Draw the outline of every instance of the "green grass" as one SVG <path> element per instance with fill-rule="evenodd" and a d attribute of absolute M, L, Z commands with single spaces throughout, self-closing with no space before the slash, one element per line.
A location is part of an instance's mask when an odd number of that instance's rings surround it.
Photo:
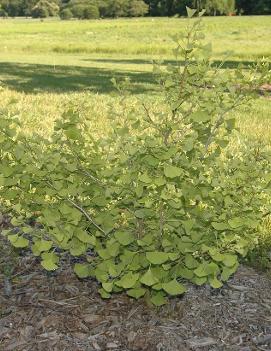
<path fill-rule="evenodd" d="M 145 18 L 140 19 L 99 20 L 93 21 L 67 21 L 47 20 L 43 21 L 35 20 L 0 20 L 0 36 L 2 51 L 8 54 L 14 53 L 29 54 L 37 53 L 52 54 L 94 54 L 136 55 L 153 57 L 154 55 L 171 56 L 172 43 L 168 40 L 170 36 L 176 33 L 185 26 L 187 20 L 175 18 Z M 258 58 L 264 55 L 270 55 L 271 48 L 266 44 L 271 35 L 270 17 L 260 17 L 239 17 L 205 18 L 207 39 L 213 42 L 216 57 L 220 58 L 229 50 L 236 51 L 231 57 L 235 59 L 248 60 Z"/>
<path fill-rule="evenodd" d="M 0 108 L 7 108 L 11 113 L 18 114 L 29 132 L 35 130 L 44 134 L 50 133 L 55 119 L 60 118 L 62 113 L 70 102 L 78 104 L 86 114 L 90 115 L 99 130 L 104 131 L 110 123 L 110 104 L 118 105 L 119 100 L 114 93 L 114 89 L 110 80 L 113 76 L 130 78 L 134 84 L 131 93 L 130 104 L 134 103 L 134 95 L 144 99 L 152 99 L 159 101 L 152 74 L 152 59 L 172 60 L 171 51 L 174 45 L 170 37 L 185 27 L 187 20 L 175 18 L 143 18 L 141 19 L 130 19 L 83 21 L 36 20 L 24 19 L 0 20 L 0 40 L 1 44 L 0 61 Z M 225 67 L 234 68 L 240 63 L 249 64 L 263 57 L 271 59 L 271 45 L 269 45 L 271 36 L 271 16 L 260 17 L 234 17 L 204 18 L 206 33 L 206 41 L 211 41 L 213 46 L 213 56 L 215 61 L 226 60 Z M 271 145 L 271 99 L 260 97 L 254 101 L 252 108 L 242 108 L 237 113 L 241 135 L 253 142 L 262 142 Z M 263 241 L 270 243 L 270 227 L 266 227 Z"/>
<path fill-rule="evenodd" d="M 105 105 L 112 97 L 114 90 L 110 80 L 113 76 L 120 77 L 129 76 L 133 83 L 132 94 L 143 94 L 145 99 L 155 95 L 152 72 L 152 59 L 172 60 L 171 51 L 174 44 L 169 38 L 187 25 L 187 19 L 169 18 L 142 18 L 140 19 L 128 19 L 85 21 L 34 20 L 28 19 L 0 20 L 0 38 L 1 42 L 0 65 L 0 80 L 3 88 L 0 94 L 0 106 L 4 106 L 10 99 L 14 102 L 11 109 L 20 112 L 24 119 L 36 126 L 35 121 L 42 124 L 45 130 L 52 125 L 51 121 L 60 116 L 67 101 L 88 101 L 88 105 L 97 105 L 96 94 L 98 93 L 104 97 L 99 99 L 99 113 L 105 113 Z M 204 18 L 207 41 L 212 40 L 214 60 L 220 61 L 227 55 L 225 65 L 230 68 L 234 67 L 240 62 L 247 64 L 263 57 L 271 58 L 271 46 L 267 44 L 271 35 L 270 16 L 259 17 L 234 17 Z M 259 98 L 251 109 L 243 110 L 238 113 L 241 131 L 247 136 L 271 141 L 270 118 L 270 100 Z"/>

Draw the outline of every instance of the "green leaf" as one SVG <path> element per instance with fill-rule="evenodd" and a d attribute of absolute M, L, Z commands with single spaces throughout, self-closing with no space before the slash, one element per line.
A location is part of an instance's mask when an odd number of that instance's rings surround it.
<path fill-rule="evenodd" d="M 217 279 L 217 277 L 212 277 L 214 278 L 210 278 L 209 280 L 211 287 L 213 287 L 215 289 L 221 288 L 223 286 L 222 282 Z"/>
<path fill-rule="evenodd" d="M 155 167 L 159 164 L 159 160 L 156 158 L 150 155 L 149 155 L 144 158 L 144 162 L 145 162 L 149 165 Z"/>
<path fill-rule="evenodd" d="M 175 279 L 174 279 L 167 283 L 163 283 L 162 286 L 163 290 L 165 291 L 169 294 L 173 296 L 183 294 L 185 291 L 186 293 L 186 288 Z"/>
<path fill-rule="evenodd" d="M 111 263 L 108 266 L 108 272 L 111 277 L 113 277 L 113 278 L 118 276 L 120 272 L 119 272 L 118 268 L 115 264 Z"/>
<path fill-rule="evenodd" d="M 132 243 L 135 239 L 132 233 L 126 232 L 116 232 L 114 235 L 117 241 L 122 245 L 126 246 Z"/>
<path fill-rule="evenodd" d="M 24 238 L 23 236 L 19 236 L 16 234 L 14 235 L 9 235 L 8 238 L 10 242 L 11 242 L 14 247 L 19 248 L 23 248 L 28 247 L 29 243 L 29 240 Z"/>
<path fill-rule="evenodd" d="M 110 253 L 107 249 L 99 249 L 101 250 L 97 250 L 98 255 L 104 260 L 110 259 L 111 258 L 111 254 Z"/>
<path fill-rule="evenodd" d="M 157 278 L 155 277 L 150 269 L 148 269 L 148 271 L 141 277 L 140 282 L 145 285 L 150 286 L 151 286 L 159 282 Z"/>
<path fill-rule="evenodd" d="M 195 221 L 193 220 L 185 220 L 187 221 L 182 221 L 183 226 L 187 234 L 191 234 L 190 233 L 194 225 Z"/>
<path fill-rule="evenodd" d="M 159 177 L 154 180 L 154 184 L 158 186 L 162 186 L 166 184 L 166 179 L 163 177 Z"/>
<path fill-rule="evenodd" d="M 177 260 L 180 256 L 180 254 L 178 253 L 168 253 L 168 256 L 171 261 L 173 261 Z"/>
<path fill-rule="evenodd" d="M 147 252 L 146 255 L 147 260 L 151 263 L 156 265 L 159 264 L 159 265 L 165 263 L 167 260 L 168 262 L 169 257 L 168 253 L 155 251 L 156 252 Z"/>
<path fill-rule="evenodd" d="M 103 288 L 106 292 L 111 293 L 113 289 L 113 282 L 103 282 L 102 285 Z"/>
<path fill-rule="evenodd" d="M 230 268 L 228 267 L 224 267 L 221 275 L 221 280 L 223 281 L 227 281 L 233 273 L 235 273 L 238 267 L 238 262 L 236 265 Z"/>
<path fill-rule="evenodd" d="M 97 280 L 102 283 L 105 282 L 107 282 L 109 278 L 108 274 L 106 274 L 108 273 L 98 268 L 96 268 L 94 272 L 94 274 Z"/>
<path fill-rule="evenodd" d="M 131 263 L 133 259 L 136 254 L 136 252 L 125 249 L 124 250 L 124 251 L 122 255 L 120 255 L 120 258 L 122 262 L 126 265 Z"/>
<path fill-rule="evenodd" d="M 144 296 L 146 292 L 146 289 L 142 288 L 133 288 L 135 289 L 131 289 L 127 291 L 127 294 L 132 297 L 136 299 L 138 299 Z"/>
<path fill-rule="evenodd" d="M 225 257 L 224 255 L 220 253 L 217 249 L 213 249 L 209 250 L 209 253 L 212 259 L 217 262 L 222 262 Z"/>
<path fill-rule="evenodd" d="M 138 218 L 142 219 L 148 217 L 149 217 L 153 214 L 152 210 L 146 208 L 144 209 L 140 209 L 135 211 L 135 216 Z"/>
<path fill-rule="evenodd" d="M 156 293 L 153 293 L 151 298 L 150 300 L 152 304 L 158 307 L 159 307 L 166 304 L 167 303 L 167 299 L 165 298 L 165 294 L 162 292 L 160 291 Z"/>
<path fill-rule="evenodd" d="M 207 276 L 208 276 L 207 264 L 205 263 L 201 264 L 200 264 L 197 269 L 194 270 L 195 275 L 200 278 Z"/>
<path fill-rule="evenodd" d="M 109 293 L 102 288 L 98 290 L 98 291 L 100 295 L 103 299 L 109 299 L 111 296 Z"/>
<path fill-rule="evenodd" d="M 194 275 L 193 271 L 188 269 L 189 268 L 183 267 L 178 267 L 176 272 L 176 276 L 179 277 L 189 280 L 191 280 L 192 279 Z"/>
<path fill-rule="evenodd" d="M 195 140 L 193 138 L 190 138 L 186 139 L 184 144 L 183 146 L 183 150 L 187 152 L 191 151 L 194 147 Z"/>
<path fill-rule="evenodd" d="M 211 224 L 213 227 L 215 229 L 219 231 L 223 231 L 229 229 L 229 227 L 227 223 L 212 222 Z"/>
<path fill-rule="evenodd" d="M 163 248 L 172 247 L 172 242 L 165 238 L 162 240 L 162 244 Z"/>
<path fill-rule="evenodd" d="M 193 283 L 199 286 L 200 286 L 207 282 L 207 277 L 194 277 L 192 281 Z"/>
<path fill-rule="evenodd" d="M 90 276 L 90 268 L 89 264 L 84 264 L 76 263 L 74 266 L 74 271 L 79 278 L 86 278 Z"/>
<path fill-rule="evenodd" d="M 188 254 L 185 257 L 185 264 L 188 269 L 193 269 L 198 267 L 199 265 L 199 263 L 192 255 Z"/>
<path fill-rule="evenodd" d="M 196 9 L 192 9 L 187 6 L 186 5 L 186 9 L 188 18 L 191 18 L 196 14 L 197 10 Z"/>
<path fill-rule="evenodd" d="M 0 188 L 2 185 L 3 187 L 5 183 L 5 179 L 3 175 L 0 175 Z"/>
<path fill-rule="evenodd" d="M 129 289 L 133 287 L 135 285 L 139 278 L 139 274 L 137 273 L 128 272 L 127 274 L 123 275 L 123 276 L 120 280 L 115 283 L 116 285 L 124 288 L 125 289 Z"/>
<path fill-rule="evenodd" d="M 41 252 L 49 251 L 51 248 L 53 244 L 53 242 L 52 241 L 42 240 L 37 240 L 33 246 L 32 247 L 32 252 L 33 252 L 35 256 L 39 256 Z"/>
<path fill-rule="evenodd" d="M 156 291 L 161 290 L 162 290 L 162 283 L 158 283 L 152 286 L 153 291 L 154 290 L 158 290 Z"/>
<path fill-rule="evenodd" d="M 43 240 L 39 240 L 35 242 L 35 245 L 37 249 L 41 252 L 48 251 L 50 250 L 53 244 L 53 242 L 51 241 Z"/>
<path fill-rule="evenodd" d="M 43 260 L 42 259 L 41 264 L 43 267 L 44 268 L 48 271 L 53 271 L 57 269 L 58 267 L 54 261 L 50 259 L 46 259 L 48 260 Z"/>
<path fill-rule="evenodd" d="M 141 240 L 137 240 L 138 245 L 141 246 L 149 246 L 153 243 L 154 237 L 150 234 L 148 234 L 144 236 Z"/>
<path fill-rule="evenodd" d="M 191 119 L 195 122 L 199 123 L 202 122 L 206 122 L 210 120 L 211 119 L 211 115 L 208 112 L 204 111 L 196 111 L 198 112 L 194 112 L 191 116 Z"/>
<path fill-rule="evenodd" d="M 134 188 L 135 193 L 138 198 L 142 197 L 144 189 L 145 188 L 141 185 L 138 186 Z"/>
<path fill-rule="evenodd" d="M 23 224 L 22 220 L 19 219 L 15 217 L 14 216 L 11 220 L 11 224 L 14 226 L 18 226 L 22 224 Z"/>
<path fill-rule="evenodd" d="M 59 259 L 58 255 L 53 252 L 45 252 L 41 254 L 41 258 L 44 260 L 50 260 L 56 263 L 60 262 L 59 261 Z"/>
<path fill-rule="evenodd" d="M 107 202 L 106 198 L 103 196 L 99 196 L 92 199 L 93 204 L 95 204 L 97 206 L 102 207 L 106 206 Z"/>
<path fill-rule="evenodd" d="M 225 253 L 224 257 L 223 261 L 222 261 L 225 266 L 228 267 L 233 267 L 237 262 L 237 257 L 236 255 L 226 254 Z"/>
<path fill-rule="evenodd" d="M 235 128 L 235 124 L 236 120 L 237 119 L 234 118 L 226 120 L 226 125 L 228 130 L 233 130 Z"/>
<path fill-rule="evenodd" d="M 108 253 L 112 256 L 110 257 L 114 257 L 118 256 L 120 249 L 120 244 L 117 242 L 113 242 L 115 243 L 110 244 L 107 248 Z"/>
<path fill-rule="evenodd" d="M 97 245 L 96 244 L 96 240 L 95 236 L 92 235 L 88 233 L 84 230 L 80 230 L 76 232 L 76 235 L 78 239 L 84 243 L 91 244 L 93 246 Z"/>
<path fill-rule="evenodd" d="M 239 217 L 235 217 L 235 218 L 230 219 L 228 222 L 231 228 L 236 229 L 243 226 L 244 224 L 245 226 L 245 220 Z"/>
<path fill-rule="evenodd" d="M 149 177 L 147 173 L 143 173 L 145 174 L 140 175 L 138 179 L 142 182 L 148 184 L 152 183 L 152 179 Z"/>
<path fill-rule="evenodd" d="M 209 276 L 210 275 L 216 275 L 219 271 L 220 273 L 220 270 L 218 266 L 215 262 L 211 262 L 206 265 L 206 270 Z"/>
<path fill-rule="evenodd" d="M 79 140 L 81 139 L 81 135 L 80 131 L 74 128 L 70 128 L 66 130 L 65 133 L 67 137 L 68 138 L 74 140 Z"/>
<path fill-rule="evenodd" d="M 168 276 L 168 272 L 167 271 L 164 267 L 166 265 L 162 265 L 162 267 L 160 266 L 156 266 L 152 268 L 151 269 L 151 270 L 153 274 L 159 281 L 163 281 L 165 277 L 166 278 Z M 170 266 L 171 268 L 171 265 Z"/>
<path fill-rule="evenodd" d="M 85 253 L 87 249 L 87 245 L 82 242 L 75 237 L 73 237 L 73 238 L 69 243 L 69 247 L 71 255 L 75 256 L 79 256 Z"/>
<path fill-rule="evenodd" d="M 169 178 L 173 179 L 173 178 L 181 176 L 183 174 L 183 170 L 180 168 L 170 165 L 165 165 L 164 168 L 164 173 L 167 178 Z"/>

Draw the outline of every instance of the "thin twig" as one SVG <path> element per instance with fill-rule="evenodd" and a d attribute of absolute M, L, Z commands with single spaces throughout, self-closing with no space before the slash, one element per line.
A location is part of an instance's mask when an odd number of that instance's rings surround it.
<path fill-rule="evenodd" d="M 149 122 L 157 128 L 158 126 L 154 121 L 150 115 L 149 111 L 145 104 L 143 102 L 142 105 L 145 111 L 148 118 Z"/>
<path fill-rule="evenodd" d="M 77 204 L 72 200 L 68 198 L 69 199 L 65 199 L 69 202 L 83 214 L 84 214 L 85 217 L 100 231 L 104 234 L 106 235 L 106 232 L 96 223 L 95 222 L 91 217 L 86 211 L 84 208 Z"/>

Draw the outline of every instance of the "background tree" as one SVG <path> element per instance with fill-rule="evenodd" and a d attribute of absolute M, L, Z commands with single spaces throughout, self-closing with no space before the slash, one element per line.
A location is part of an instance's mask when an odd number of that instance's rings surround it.
<path fill-rule="evenodd" d="M 83 19 L 96 19 L 100 17 L 99 9 L 97 5 L 93 4 L 90 4 L 84 8 L 83 15 Z"/>
<path fill-rule="evenodd" d="M 271 14 L 271 1 L 269 0 L 256 0 L 258 1 L 252 0 L 236 0 L 236 5 L 238 12 L 241 12 L 245 15 L 256 15 Z"/>
<path fill-rule="evenodd" d="M 59 7 L 56 2 L 53 1 L 51 2 L 47 0 L 40 0 L 32 9 L 32 17 L 39 18 L 43 18 L 51 16 L 57 16 L 59 13 Z"/>
<path fill-rule="evenodd" d="M 60 13 L 60 18 L 64 20 L 68 20 L 72 18 L 73 16 L 73 14 L 70 9 L 66 8 L 64 8 Z"/>
<path fill-rule="evenodd" d="M 73 17 L 81 19 L 85 19 L 98 18 L 100 17 L 99 6 L 98 8 L 98 3 L 97 1 L 85 0 L 73 0 L 68 2 L 64 5 L 64 6 L 61 12 L 62 15 L 63 13 L 64 10 L 69 10 L 72 16 Z M 66 13 L 67 14 L 69 12 L 64 12 L 64 14 Z M 63 18 L 62 16 L 60 17 Z"/>
<path fill-rule="evenodd" d="M 3 9 L 1 5 L 0 6 L 0 17 L 3 17 L 4 18 L 8 16 L 8 13 Z"/>
<path fill-rule="evenodd" d="M 31 16 L 33 7 L 37 4 L 38 1 L 36 0 L 22 0 L 22 7 L 24 16 L 29 17 L 27 16 Z"/>
<path fill-rule="evenodd" d="M 108 2 L 106 10 L 106 15 L 109 17 L 124 17 L 128 15 L 129 3 L 127 0 L 108 0 Z"/>
<path fill-rule="evenodd" d="M 129 1 L 128 12 L 129 16 L 134 17 L 138 17 L 143 16 L 148 13 L 148 6 L 144 1 L 140 0 L 131 0 Z"/>
<path fill-rule="evenodd" d="M 146 15 L 155 16 L 173 16 L 175 15 L 186 16 L 186 6 L 199 9 L 206 8 L 208 15 L 228 15 L 235 12 L 247 15 L 271 14 L 271 0 L 46 0 L 47 5 L 44 5 L 44 0 L 0 0 L 1 14 L 13 17 L 18 16 L 30 16 L 33 12 L 36 16 L 39 11 L 43 16 L 52 12 L 50 9 L 56 5 L 61 8 L 61 15 L 65 9 L 69 9 L 73 17 L 82 18 L 96 18 L 98 15 L 102 17 L 133 17 Z M 54 15 L 59 12 L 54 10 Z"/>
<path fill-rule="evenodd" d="M 22 1 L 20 0 L 4 0 L 0 3 L 2 8 L 10 17 L 22 16 L 23 14 Z"/>

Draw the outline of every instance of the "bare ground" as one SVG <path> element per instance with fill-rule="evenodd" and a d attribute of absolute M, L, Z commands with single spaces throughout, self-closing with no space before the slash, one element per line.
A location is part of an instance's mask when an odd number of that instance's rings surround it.
<path fill-rule="evenodd" d="M 4 279 L 4 275 L 0 275 L 0 351 L 103 351 L 107 350 L 126 351 L 130 350 L 167 351 L 209 350 L 216 351 L 238 351 L 271 350 L 271 281 L 265 276 L 248 267 L 242 266 L 232 280 L 221 289 L 216 290 L 206 287 L 189 286 L 189 290 L 183 297 L 171 299 L 169 304 L 160 309 L 151 308 L 143 301 L 134 301 L 123 294 L 114 296 L 111 300 L 102 300 L 97 293 L 97 284 L 90 280 L 79 281 L 70 269 L 66 268 L 54 274 L 49 274 L 41 269 L 37 260 L 30 257 L 21 257 L 13 275 L 11 287 Z"/>

